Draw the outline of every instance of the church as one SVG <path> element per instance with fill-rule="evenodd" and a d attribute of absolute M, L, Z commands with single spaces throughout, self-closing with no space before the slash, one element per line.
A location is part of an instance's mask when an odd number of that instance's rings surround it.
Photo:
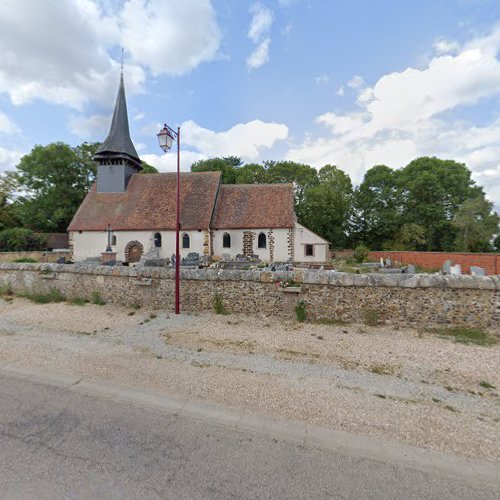
<path fill-rule="evenodd" d="M 112 253 L 116 253 L 116 260 L 131 263 L 138 262 L 145 253 L 168 259 L 175 251 L 176 173 L 143 174 L 140 160 L 130 136 L 124 84 L 122 73 L 109 135 L 93 158 L 97 163 L 97 179 L 76 213 L 68 229 L 70 245 L 74 261 L 99 259 L 110 243 Z M 238 254 L 257 255 L 262 262 L 326 263 L 328 259 L 329 249 L 328 242 L 299 223 L 294 212 L 294 196 L 292 184 L 247 184 L 227 185 L 221 183 L 220 172 L 181 172 L 180 177 L 180 240 L 181 258 L 192 252 L 215 258 L 227 257 L 234 259 Z"/>

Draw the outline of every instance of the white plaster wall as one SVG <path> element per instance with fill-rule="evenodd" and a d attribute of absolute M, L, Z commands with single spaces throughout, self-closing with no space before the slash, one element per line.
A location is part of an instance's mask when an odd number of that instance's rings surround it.
<path fill-rule="evenodd" d="M 73 257 L 75 261 L 85 260 L 87 258 L 98 258 L 106 248 L 107 244 L 107 233 L 104 231 L 100 232 L 94 231 L 84 231 L 82 232 L 72 232 L 71 236 L 73 244 Z M 117 252 L 117 260 L 122 261 L 125 259 L 124 251 L 127 244 L 131 241 L 138 241 L 144 246 L 144 252 L 147 252 L 154 247 L 154 231 L 117 231 L 112 233 L 116 236 L 116 245 L 111 248 Z M 204 231 L 180 231 L 180 249 L 181 257 L 185 257 L 189 252 L 197 252 L 203 256 Z M 175 231 L 159 231 L 162 236 L 162 247 L 158 249 L 160 258 L 168 258 L 175 253 Z M 190 248 L 186 249 L 182 249 L 182 237 L 186 232 L 190 237 Z"/>
<path fill-rule="evenodd" d="M 220 230 L 213 230 L 213 238 L 212 243 L 214 256 L 219 258 L 224 254 L 228 254 L 234 259 L 238 254 L 243 254 L 243 237 L 244 229 L 232 230 Z M 260 260 L 265 261 L 270 261 L 269 236 L 270 228 L 262 228 L 260 229 L 250 229 L 255 235 L 253 242 L 253 253 L 259 256 Z M 283 262 L 289 260 L 288 247 L 288 229 L 273 229 L 274 244 L 273 261 L 278 261 Z M 258 248 L 258 236 L 262 231 L 266 236 L 267 248 Z M 231 248 L 223 248 L 223 234 L 228 233 L 231 237 Z"/>
<path fill-rule="evenodd" d="M 295 230 L 294 245 L 294 261 L 299 262 L 307 262 L 324 263 L 328 261 L 329 251 L 329 245 L 327 241 L 307 228 L 296 222 Z M 314 244 L 314 256 L 305 256 L 305 244 Z"/>

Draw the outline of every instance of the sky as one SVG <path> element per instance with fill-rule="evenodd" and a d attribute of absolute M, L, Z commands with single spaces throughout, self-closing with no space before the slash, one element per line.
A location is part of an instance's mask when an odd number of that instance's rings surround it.
<path fill-rule="evenodd" d="M 102 141 L 107 135 L 119 82 L 121 53 L 124 48 L 124 74 L 132 139 L 141 158 L 164 172 L 176 168 L 176 154 L 162 152 L 155 137 L 164 122 L 181 129 L 182 170 L 188 170 L 194 161 L 209 157 L 235 155 L 247 162 L 289 160 L 306 163 L 318 168 L 331 163 L 349 173 L 354 184 L 360 183 L 366 170 L 380 163 L 399 169 L 418 156 L 432 156 L 464 162 L 473 172 L 473 177 L 500 212 L 500 0 L 0 0 L 0 171 L 13 170 L 20 158 L 36 145 L 59 141 L 75 146 L 85 141 Z"/>

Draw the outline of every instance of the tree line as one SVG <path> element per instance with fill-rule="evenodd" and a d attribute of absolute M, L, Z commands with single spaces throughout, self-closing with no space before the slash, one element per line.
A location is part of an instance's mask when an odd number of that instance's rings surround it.
<path fill-rule="evenodd" d="M 483 189 L 472 180 L 470 171 L 464 164 L 449 160 L 425 157 L 415 159 L 403 168 L 393 169 L 384 165 L 377 165 L 368 170 L 359 186 L 354 187 L 349 175 L 334 165 L 326 165 L 318 170 L 308 165 L 289 161 L 266 161 L 262 163 L 243 163 L 239 157 L 229 156 L 198 161 L 191 166 L 191 172 L 220 171 L 223 184 L 277 183 L 288 182 L 294 185 L 295 209 L 299 221 L 329 241 L 333 248 L 352 248 L 362 244 L 374 250 L 418 250 L 441 251 L 500 251 L 499 217 L 493 210 L 493 204 L 486 199 Z M 100 143 L 82 143 L 74 148 L 60 141 L 44 146 L 37 145 L 22 158 L 14 170 L 5 172 L 0 178 L 0 251 L 10 247 L 31 247 L 44 244 L 34 238 L 34 233 L 65 232 L 76 211 L 95 180 L 96 164 L 92 159 Z M 144 173 L 156 173 L 155 168 L 143 162 Z"/>
<path fill-rule="evenodd" d="M 288 182 L 293 184 L 295 195 L 295 211 L 300 222 L 329 241 L 333 248 L 351 248 L 362 244 L 374 250 L 409 250 L 477 252 L 500 251 L 499 217 L 493 210 L 493 203 L 487 200 L 483 189 L 472 180 L 470 171 L 464 164 L 451 160 L 444 160 L 434 157 L 423 157 L 415 159 L 403 168 L 393 169 L 385 165 L 377 165 L 367 170 L 360 185 L 354 188 L 349 175 L 337 167 L 329 164 L 318 170 L 308 165 L 289 161 L 266 161 L 261 164 L 253 163 L 243 164 L 240 158 L 231 156 L 198 161 L 192 165 L 191 171 L 221 170 L 222 183 L 265 183 Z"/>

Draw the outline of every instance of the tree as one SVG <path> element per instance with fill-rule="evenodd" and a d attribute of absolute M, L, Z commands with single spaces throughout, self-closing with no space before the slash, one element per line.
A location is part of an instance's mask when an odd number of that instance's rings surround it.
<path fill-rule="evenodd" d="M 386 245 L 390 250 L 417 250 L 423 247 L 426 243 L 425 235 L 426 233 L 426 228 L 418 224 L 412 223 L 408 223 L 401 226 L 396 235 L 393 243 Z"/>
<path fill-rule="evenodd" d="M 486 200 L 484 196 L 478 196 L 466 200 L 457 211 L 454 219 L 453 224 L 457 231 L 455 242 L 455 249 L 459 251 L 472 252 L 491 251 L 492 247 L 490 242 L 499 229 L 499 224 L 500 218 L 496 213 L 492 213 L 493 203 Z"/>
<path fill-rule="evenodd" d="M 455 213 L 465 200 L 482 194 L 481 188 L 477 186 L 471 178 L 471 172 L 465 165 L 451 160 L 443 160 L 433 157 L 424 157 L 414 160 L 402 169 L 396 172 L 402 199 L 402 223 L 413 223 L 423 226 L 426 230 L 425 238 L 427 243 L 425 249 L 431 251 L 444 251 L 453 249 L 456 232 L 456 227 L 452 224 Z"/>
<path fill-rule="evenodd" d="M 155 167 L 148 164 L 144 161 L 141 161 L 141 162 L 142 169 L 140 173 L 143 174 L 160 173 L 159 172 Z"/>
<path fill-rule="evenodd" d="M 47 240 L 44 235 L 36 234 L 29 229 L 17 227 L 18 228 L 11 228 L 0 231 L 0 251 L 4 252 L 9 251 L 26 251 L 43 250 L 47 248 Z"/>
<path fill-rule="evenodd" d="M 342 248 L 346 246 L 348 235 L 348 224 L 352 207 L 352 182 L 347 174 L 333 165 L 326 165 L 317 173 L 318 184 L 305 190 L 304 199 L 301 205 L 301 217 L 299 221 L 326 239 L 336 248 Z"/>
<path fill-rule="evenodd" d="M 22 194 L 16 198 L 13 204 L 13 210 L 24 226 L 37 231 L 48 232 L 65 232 L 74 214 L 80 205 L 95 177 L 96 168 L 95 164 L 91 159 L 98 145 L 85 143 L 73 148 L 61 142 L 57 142 L 44 146 L 36 145 L 30 153 L 22 157 L 14 175 L 17 191 Z"/>
<path fill-rule="evenodd" d="M 367 171 L 362 182 L 354 192 L 353 201 L 353 214 L 351 222 L 351 236 L 354 242 L 364 242 L 372 249 L 380 250 L 389 242 L 394 240 L 396 234 L 401 224 L 401 195 L 395 172 L 390 167 L 383 165 L 377 165 Z"/>
<path fill-rule="evenodd" d="M 498 233 L 493 242 L 493 247 L 496 252 L 500 252 L 500 233 L 499 235 Z"/>
<path fill-rule="evenodd" d="M 268 177 L 266 169 L 262 165 L 254 163 L 249 163 L 238 168 L 237 172 L 236 181 L 239 184 L 252 184 L 265 183 L 268 181 Z"/>
<path fill-rule="evenodd" d="M 221 180 L 223 184 L 235 184 L 237 177 L 237 168 L 243 163 L 239 157 L 230 156 L 228 157 L 220 157 L 203 160 L 200 160 L 192 164 L 191 169 L 192 172 L 221 171 Z"/>

